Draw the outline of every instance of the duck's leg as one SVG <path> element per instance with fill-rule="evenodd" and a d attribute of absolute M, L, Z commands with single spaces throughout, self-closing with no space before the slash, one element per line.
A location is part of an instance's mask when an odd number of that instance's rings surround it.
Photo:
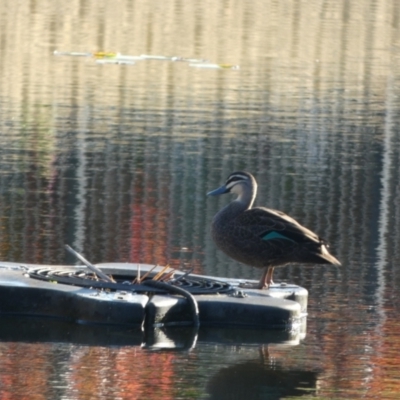
<path fill-rule="evenodd" d="M 274 283 L 272 277 L 273 279 L 274 267 L 273 268 L 272 266 L 268 268 L 266 279 L 266 283 L 268 286 L 268 287 Z"/>
<path fill-rule="evenodd" d="M 268 288 L 273 283 L 272 276 L 273 278 L 274 267 L 267 267 L 269 268 L 265 268 L 261 278 L 259 282 L 258 287 L 259 289 Z"/>
<path fill-rule="evenodd" d="M 274 267 L 265 267 L 262 275 L 261 278 L 258 283 L 254 284 L 254 283 L 245 282 L 240 284 L 239 287 L 249 288 L 258 289 L 262 289 L 266 288 L 268 289 L 270 285 L 274 283 L 272 279 L 273 274 L 274 270 Z"/>

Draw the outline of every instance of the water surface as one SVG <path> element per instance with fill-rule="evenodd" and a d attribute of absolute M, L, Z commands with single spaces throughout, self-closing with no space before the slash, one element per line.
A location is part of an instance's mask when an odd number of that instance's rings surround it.
<path fill-rule="evenodd" d="M 398 179 L 400 159 L 400 62 L 399 5 L 392 1 L 226 1 L 222 2 L 138 1 L 4 1 L 0 7 L 0 260 L 50 264 L 75 263 L 62 247 L 67 242 L 94 263 L 111 261 L 167 264 L 211 275 L 259 279 L 259 272 L 234 262 L 216 250 L 208 231 L 213 214 L 230 200 L 226 197 L 207 199 L 204 193 L 222 184 L 232 171 L 246 169 L 255 175 L 259 183 L 258 204 L 285 211 L 329 241 L 333 252 L 342 262 L 342 268 L 291 265 L 277 270 L 275 279 L 294 282 L 310 290 L 310 302 L 306 336 L 297 346 L 230 346 L 201 340 L 189 351 L 152 351 L 142 346 L 141 341 L 125 343 L 110 341 L 93 343 L 54 336 L 54 340 L 31 336 L 0 342 L 0 398 L 65 399 L 108 398 L 288 398 L 303 395 L 320 398 L 397 398 L 400 391 L 398 299 L 400 251 L 400 193 Z M 240 70 L 191 68 L 187 63 L 151 60 L 130 65 L 98 65 L 94 59 L 54 56 L 54 50 L 87 52 L 114 51 L 130 55 L 145 54 L 205 58 L 213 62 L 240 65 Z"/>

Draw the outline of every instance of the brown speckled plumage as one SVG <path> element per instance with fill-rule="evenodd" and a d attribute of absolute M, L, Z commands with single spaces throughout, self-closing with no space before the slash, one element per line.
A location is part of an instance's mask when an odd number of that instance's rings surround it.
<path fill-rule="evenodd" d="M 328 252 L 326 243 L 314 233 L 301 225 L 291 217 L 279 211 L 259 207 L 251 208 L 257 193 L 257 184 L 255 178 L 249 173 L 241 171 L 230 174 L 225 185 L 207 194 L 216 195 L 231 192 L 239 196 L 217 213 L 213 219 L 211 233 L 217 247 L 230 257 L 244 264 L 265 269 L 258 285 L 259 288 L 267 287 L 271 284 L 274 267 L 291 263 L 307 263 L 340 265 L 339 261 Z"/>

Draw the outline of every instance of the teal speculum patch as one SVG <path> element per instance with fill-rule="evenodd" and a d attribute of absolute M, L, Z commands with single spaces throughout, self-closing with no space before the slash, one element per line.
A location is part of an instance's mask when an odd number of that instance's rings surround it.
<path fill-rule="evenodd" d="M 265 241 L 276 239 L 281 239 L 293 242 L 294 244 L 295 242 L 295 241 L 275 231 L 272 231 L 266 234 L 267 235 L 262 236 L 262 240 L 267 240 Z"/>

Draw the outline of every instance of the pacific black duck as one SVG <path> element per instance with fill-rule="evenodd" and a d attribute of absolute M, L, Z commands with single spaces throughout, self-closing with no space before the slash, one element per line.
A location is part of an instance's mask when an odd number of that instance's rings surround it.
<path fill-rule="evenodd" d="M 212 222 L 212 236 L 218 248 L 233 259 L 250 266 L 264 269 L 262 276 L 256 288 L 268 288 L 272 283 L 274 267 L 291 263 L 308 263 L 341 265 L 339 261 L 329 253 L 326 242 L 310 230 L 300 225 L 297 221 L 280 211 L 260 207 L 252 208 L 257 192 L 257 183 L 254 177 L 248 172 L 239 171 L 231 174 L 224 185 L 208 193 L 207 195 L 220 195 L 226 193 L 235 193 L 238 197 L 217 213 Z"/>

